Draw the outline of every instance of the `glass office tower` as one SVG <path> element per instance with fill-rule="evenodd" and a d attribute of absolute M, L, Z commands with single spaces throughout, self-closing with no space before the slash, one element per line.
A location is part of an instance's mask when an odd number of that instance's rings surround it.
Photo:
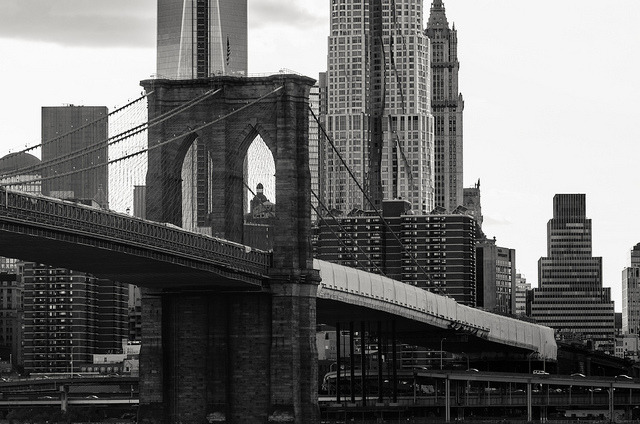
<path fill-rule="evenodd" d="M 157 47 L 157 74 L 158 78 L 179 79 L 203 78 L 215 75 L 247 75 L 247 0 L 158 0 Z"/>

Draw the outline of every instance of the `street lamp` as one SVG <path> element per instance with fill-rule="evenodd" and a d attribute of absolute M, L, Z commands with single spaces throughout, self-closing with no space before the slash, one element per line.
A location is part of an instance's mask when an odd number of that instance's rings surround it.
<path fill-rule="evenodd" d="M 440 347 L 440 370 L 444 369 L 443 368 L 443 341 L 447 339 L 445 338 L 441 338 Z"/>

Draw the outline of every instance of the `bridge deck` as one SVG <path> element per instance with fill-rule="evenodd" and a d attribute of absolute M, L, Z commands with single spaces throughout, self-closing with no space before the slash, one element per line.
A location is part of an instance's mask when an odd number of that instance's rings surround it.
<path fill-rule="evenodd" d="M 232 242 L 187 231 L 175 226 L 143 220 L 127 215 L 48 197 L 11 191 L 0 187 L 0 255 L 88 272 L 98 277 L 145 286 L 162 287 L 180 285 L 184 287 L 242 290 L 260 288 L 271 263 L 271 254 Z"/>
<path fill-rule="evenodd" d="M 411 332 L 423 341 L 431 339 L 430 345 L 438 344 L 443 336 L 456 334 L 465 335 L 475 343 L 465 343 L 464 351 L 473 350 L 480 351 L 490 346 L 493 351 L 500 345 L 524 352 L 539 352 L 540 356 L 550 360 L 557 360 L 557 349 L 553 329 L 543 326 L 495 314 L 458 304 L 453 299 L 435 294 L 417 287 L 374 274 L 320 260 L 314 260 L 314 267 L 320 270 L 322 281 L 318 293 L 318 321 L 331 325 L 339 321 L 358 321 L 365 318 L 386 320 L 393 316 L 398 323 L 400 331 Z M 449 343 L 449 350 L 456 345 Z"/>

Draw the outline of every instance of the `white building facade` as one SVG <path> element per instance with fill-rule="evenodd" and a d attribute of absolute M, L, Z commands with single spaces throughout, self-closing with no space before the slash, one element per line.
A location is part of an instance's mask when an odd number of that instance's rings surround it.
<path fill-rule="evenodd" d="M 431 114 L 430 77 L 430 43 L 423 30 L 423 2 L 418 0 L 398 0 L 394 2 L 384 2 L 380 0 L 331 0 L 331 30 L 328 42 L 328 68 L 325 81 L 326 87 L 320 87 L 326 94 L 326 114 L 323 118 L 324 125 L 337 153 L 329 143 L 324 143 L 323 167 L 324 197 L 328 208 L 347 213 L 354 209 L 372 210 L 366 196 L 370 197 L 376 208 L 380 208 L 382 199 L 402 198 L 410 202 L 414 210 L 422 212 L 432 211 L 434 201 L 434 171 L 433 118 Z"/>

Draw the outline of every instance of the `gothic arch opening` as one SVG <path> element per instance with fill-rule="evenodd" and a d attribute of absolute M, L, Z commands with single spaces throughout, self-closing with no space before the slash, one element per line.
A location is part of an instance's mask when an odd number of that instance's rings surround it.
<path fill-rule="evenodd" d="M 243 243 L 264 250 L 269 250 L 273 248 L 273 226 L 276 214 L 276 194 L 275 163 L 273 154 L 260 135 L 256 135 L 248 148 L 244 159 L 243 168 L 243 204 L 244 222 Z"/>

